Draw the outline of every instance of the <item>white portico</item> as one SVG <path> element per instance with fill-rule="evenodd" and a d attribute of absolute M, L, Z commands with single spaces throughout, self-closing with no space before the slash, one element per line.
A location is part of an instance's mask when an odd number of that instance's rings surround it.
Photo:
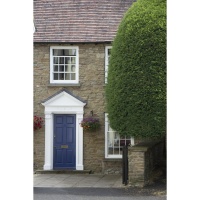
<path fill-rule="evenodd" d="M 67 90 L 64 89 L 52 96 L 42 102 L 42 104 L 45 108 L 45 159 L 43 169 L 46 170 L 53 170 L 53 123 L 54 125 L 53 119 L 54 119 L 53 115 L 56 114 L 75 114 L 76 116 L 76 170 L 84 170 L 83 161 L 83 129 L 80 125 L 81 122 L 83 118 L 84 111 L 84 107 L 86 104 L 86 102 L 75 96 Z"/>

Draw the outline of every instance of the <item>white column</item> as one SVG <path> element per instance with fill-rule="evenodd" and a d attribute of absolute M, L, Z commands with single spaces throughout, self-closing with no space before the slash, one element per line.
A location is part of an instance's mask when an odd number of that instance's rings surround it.
<path fill-rule="evenodd" d="M 76 129 L 76 170 L 84 170 L 83 161 L 83 129 L 80 125 L 81 122 L 83 118 L 83 113 L 77 113 L 76 118 L 77 123 L 75 124 L 77 124 Z"/>
<path fill-rule="evenodd" d="M 43 168 L 45 170 L 52 170 L 53 168 L 53 121 L 52 114 L 46 113 L 45 114 L 45 162 Z"/>

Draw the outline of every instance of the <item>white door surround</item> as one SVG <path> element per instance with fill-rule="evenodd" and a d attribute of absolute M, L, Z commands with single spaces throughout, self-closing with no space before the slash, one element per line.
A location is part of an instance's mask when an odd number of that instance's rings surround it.
<path fill-rule="evenodd" d="M 76 114 L 76 170 L 84 170 L 83 161 L 83 129 L 80 125 L 81 122 L 83 118 L 84 111 L 84 107 L 86 104 L 86 102 L 75 96 L 67 90 L 64 89 L 52 96 L 42 102 L 42 105 L 45 106 L 45 157 L 43 169 L 46 170 L 53 170 L 53 118 L 54 120 L 53 115 L 56 114 Z"/>

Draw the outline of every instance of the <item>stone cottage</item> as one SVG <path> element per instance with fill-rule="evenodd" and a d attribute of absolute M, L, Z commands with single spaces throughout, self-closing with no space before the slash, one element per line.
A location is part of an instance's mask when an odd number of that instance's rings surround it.
<path fill-rule="evenodd" d="M 47 170 L 53 170 L 57 169 L 64 170 L 68 169 L 77 170 L 91 170 L 95 173 L 121 173 L 122 147 L 125 144 L 134 144 L 134 139 L 129 137 L 120 138 L 119 134 L 110 128 L 106 112 L 105 89 L 109 58 L 113 40 L 116 34 L 118 26 L 124 14 L 135 0 L 34 0 L 34 89 L 34 115 L 40 116 L 44 118 L 44 125 L 41 129 L 34 131 L 34 162 L 36 169 Z M 100 128 L 94 132 L 86 131 L 80 126 L 81 121 L 87 117 L 99 118 L 100 124 Z"/>

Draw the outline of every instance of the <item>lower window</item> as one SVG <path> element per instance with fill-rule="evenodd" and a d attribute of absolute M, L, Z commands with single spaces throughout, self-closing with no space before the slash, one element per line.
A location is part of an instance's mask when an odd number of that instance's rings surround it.
<path fill-rule="evenodd" d="M 115 131 L 110 127 L 108 119 L 108 115 L 106 112 L 105 117 L 105 157 L 108 158 L 122 158 L 122 150 L 124 145 L 132 145 L 134 144 L 134 140 L 133 137 L 127 136 L 120 136 L 118 132 Z"/>

